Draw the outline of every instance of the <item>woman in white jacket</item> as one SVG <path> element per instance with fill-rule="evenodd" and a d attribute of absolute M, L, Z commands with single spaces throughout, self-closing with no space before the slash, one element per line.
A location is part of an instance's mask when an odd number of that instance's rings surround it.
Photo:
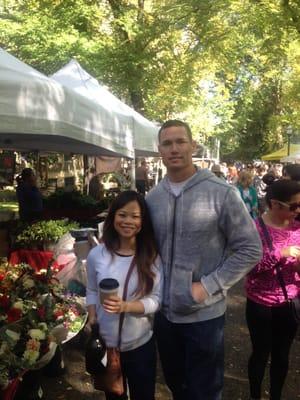
<path fill-rule="evenodd" d="M 152 225 L 144 197 L 133 191 L 125 191 L 118 196 L 112 204 L 104 224 L 102 243 L 90 251 L 87 262 L 88 274 L 87 296 L 88 314 L 88 326 L 98 321 L 101 335 L 105 341 L 107 347 L 116 347 L 118 343 L 118 326 L 120 313 L 125 313 L 120 346 L 122 372 L 128 383 L 131 400 L 154 400 L 155 390 L 156 354 L 152 328 L 153 327 L 152 316 L 159 309 L 162 287 L 162 281 L 160 261 L 157 252 Z M 105 278 L 115 278 L 119 283 L 119 294 L 108 299 L 101 305 L 99 299 L 99 282 Z M 127 301 L 121 300 L 126 276 L 134 257 L 135 266 L 129 279 Z M 126 393 L 120 396 L 106 392 L 106 400 L 127 399 Z"/>

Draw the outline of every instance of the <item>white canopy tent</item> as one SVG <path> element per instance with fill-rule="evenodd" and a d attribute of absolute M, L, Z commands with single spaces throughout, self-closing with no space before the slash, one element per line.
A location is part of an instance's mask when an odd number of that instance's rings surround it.
<path fill-rule="evenodd" d="M 111 93 L 94 78 L 89 73 L 84 70 L 76 60 L 71 60 L 68 64 L 51 76 L 51 78 L 59 82 L 63 85 L 79 93 L 109 111 L 117 113 L 121 113 L 124 117 L 128 117 L 132 120 L 133 128 L 134 147 L 136 156 L 157 156 L 157 136 L 158 130 L 157 126 L 130 107 L 124 103 Z"/>
<path fill-rule="evenodd" d="M 124 114 L 105 108 L 42 74 L 9 54 L 0 47 L 0 149 L 12 149 L 21 151 L 30 150 L 37 150 L 84 154 L 94 156 L 100 155 L 134 157 L 132 129 L 132 119 Z"/>

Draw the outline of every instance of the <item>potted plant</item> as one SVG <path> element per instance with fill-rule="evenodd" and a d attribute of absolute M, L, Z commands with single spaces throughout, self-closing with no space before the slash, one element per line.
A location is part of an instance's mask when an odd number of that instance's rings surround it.
<path fill-rule="evenodd" d="M 64 217 L 76 220 L 80 220 L 85 219 L 92 217 L 96 215 L 102 211 L 101 204 L 92 197 L 75 190 L 70 192 L 59 189 L 48 197 L 44 199 L 44 216 L 46 219 L 51 218 L 59 218 Z"/>
<path fill-rule="evenodd" d="M 63 235 L 71 230 L 79 227 L 78 223 L 72 221 L 64 220 L 50 220 L 46 221 L 40 221 L 28 226 L 24 229 L 17 235 L 15 244 L 19 248 L 28 249 L 51 250 L 56 243 Z"/>

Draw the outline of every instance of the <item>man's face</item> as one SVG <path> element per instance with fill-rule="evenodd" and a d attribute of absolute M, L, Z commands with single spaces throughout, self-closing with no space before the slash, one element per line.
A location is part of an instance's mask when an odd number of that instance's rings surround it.
<path fill-rule="evenodd" d="M 163 130 L 160 135 L 160 142 L 158 148 L 164 164 L 168 170 L 182 170 L 192 165 L 192 154 L 195 149 L 195 143 L 191 141 L 185 128 L 181 126 L 171 126 L 173 127 L 168 127 Z"/>

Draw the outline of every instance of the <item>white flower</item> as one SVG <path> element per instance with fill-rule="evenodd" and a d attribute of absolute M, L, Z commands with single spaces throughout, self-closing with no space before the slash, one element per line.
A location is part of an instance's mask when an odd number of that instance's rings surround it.
<path fill-rule="evenodd" d="M 72 320 L 72 322 L 76 320 L 77 316 L 71 311 L 70 310 L 68 315 L 71 322 Z"/>
<path fill-rule="evenodd" d="M 20 334 L 16 332 L 9 329 L 8 328 L 5 332 L 8 337 L 17 342 L 20 338 Z"/>
<path fill-rule="evenodd" d="M 40 269 L 39 272 L 39 274 L 47 274 L 47 269 Z"/>
<path fill-rule="evenodd" d="M 47 331 L 48 327 L 46 323 L 42 322 L 38 324 L 38 326 L 43 332 Z"/>
<path fill-rule="evenodd" d="M 30 365 L 33 365 L 35 363 L 39 356 L 39 351 L 31 350 L 25 350 L 25 352 L 23 354 L 23 359 L 29 362 Z"/>
<path fill-rule="evenodd" d="M 16 301 L 13 305 L 13 308 L 20 309 L 22 312 L 24 308 L 24 305 L 22 300 L 21 300 Z"/>
<path fill-rule="evenodd" d="M 35 286 L 35 285 L 34 281 L 30 278 L 25 278 L 23 282 L 23 286 L 25 289 L 29 289 Z"/>
<path fill-rule="evenodd" d="M 45 339 L 45 334 L 42 330 L 38 329 L 31 329 L 28 331 L 28 335 L 33 339 L 41 340 Z"/>

